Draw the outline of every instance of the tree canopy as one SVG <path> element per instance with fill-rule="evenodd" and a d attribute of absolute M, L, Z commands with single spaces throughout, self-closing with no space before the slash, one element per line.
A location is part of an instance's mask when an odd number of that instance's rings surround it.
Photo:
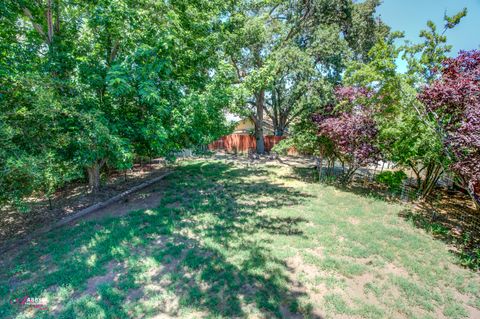
<path fill-rule="evenodd" d="M 209 143 L 227 130 L 223 114 L 231 96 L 227 79 L 228 73 L 220 58 L 222 17 L 227 7 L 223 1 L 178 1 L 172 2 L 115 0 L 89 1 L 48 0 L 44 1 L 4 1 L 1 6 L 0 101 L 1 145 L 0 176 L 1 202 L 15 202 L 34 191 L 51 192 L 66 182 L 82 177 L 86 170 L 91 188 L 98 188 L 100 171 L 104 165 L 119 169 L 131 168 L 135 157 L 166 156 L 178 149 Z"/>
<path fill-rule="evenodd" d="M 403 34 L 392 30 L 375 14 L 380 0 L 244 0 L 240 1 L 196 0 L 161 1 L 147 0 L 101 0 L 95 1 L 57 0 L 5 0 L 0 7 L 0 202 L 21 205 L 22 199 L 34 193 L 49 196 L 68 181 L 86 179 L 94 192 L 99 187 L 101 171 L 107 167 L 119 170 L 131 168 L 135 160 L 160 156 L 169 157 L 176 151 L 208 144 L 228 132 L 225 112 L 250 118 L 255 125 L 256 152 L 265 153 L 263 123 L 271 120 L 276 136 L 290 136 L 285 143 L 302 152 L 339 160 L 348 166 L 346 180 L 359 167 L 386 160 L 412 170 L 416 176 L 419 196 L 428 197 L 442 174 L 447 171 L 455 174 L 457 183 L 468 190 L 477 203 L 480 174 L 477 167 L 479 148 L 478 51 L 463 52 L 456 58 L 448 58 L 451 48 L 447 42 L 448 31 L 458 25 L 468 11 L 464 10 L 452 16 L 445 15 L 443 30 L 430 21 L 420 33 L 422 43 L 397 44 Z M 407 73 L 398 72 L 396 63 L 401 57 L 408 63 Z"/>

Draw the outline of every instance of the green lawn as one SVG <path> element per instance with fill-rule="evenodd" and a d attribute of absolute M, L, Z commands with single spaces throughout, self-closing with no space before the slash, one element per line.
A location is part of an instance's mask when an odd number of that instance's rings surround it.
<path fill-rule="evenodd" d="M 356 195 L 332 187 L 304 181 L 288 166 L 237 166 L 218 161 L 182 163 L 157 191 L 164 193 L 158 209 L 135 211 L 125 216 L 83 222 L 73 227 L 62 228 L 36 240 L 35 244 L 23 248 L 2 266 L 0 281 L 0 318 L 226 318 L 239 317 L 262 318 L 459 318 L 480 316 L 480 280 L 478 274 L 459 267 L 447 246 L 398 216 L 405 207 L 373 198 Z M 35 310 L 31 307 L 10 304 L 11 300 L 25 296 L 41 297 L 49 310 Z"/>

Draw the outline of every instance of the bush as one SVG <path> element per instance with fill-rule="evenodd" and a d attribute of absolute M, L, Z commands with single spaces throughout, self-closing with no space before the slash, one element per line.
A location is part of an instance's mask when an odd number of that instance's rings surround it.
<path fill-rule="evenodd" d="M 376 176 L 376 181 L 388 187 L 389 191 L 396 193 L 400 191 L 403 182 L 407 177 L 407 175 L 402 171 L 396 171 L 394 172 L 390 171 L 386 171 L 381 173 Z"/>
<path fill-rule="evenodd" d="M 289 150 L 294 146 L 294 142 L 293 139 L 288 138 L 280 141 L 278 144 L 274 145 L 271 151 L 271 152 L 275 152 L 281 155 L 287 155 Z"/>

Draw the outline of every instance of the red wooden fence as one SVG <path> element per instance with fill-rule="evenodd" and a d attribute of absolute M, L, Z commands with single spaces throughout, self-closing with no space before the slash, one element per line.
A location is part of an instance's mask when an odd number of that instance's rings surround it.
<path fill-rule="evenodd" d="M 208 145 L 209 150 L 224 150 L 227 152 L 234 152 L 245 153 L 249 151 L 249 149 L 254 150 L 256 149 L 256 140 L 254 136 L 242 134 L 232 134 L 223 137 L 216 141 Z M 280 136 L 264 136 L 265 151 L 270 152 L 274 145 L 278 144 L 282 140 L 286 137 Z"/>

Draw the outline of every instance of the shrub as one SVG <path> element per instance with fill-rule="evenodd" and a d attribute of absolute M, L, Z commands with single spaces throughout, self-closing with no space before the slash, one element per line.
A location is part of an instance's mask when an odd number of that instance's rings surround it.
<path fill-rule="evenodd" d="M 288 151 L 293 147 L 294 147 L 294 143 L 293 139 L 288 138 L 280 141 L 278 144 L 274 145 L 271 151 L 271 152 L 275 152 L 281 155 L 288 155 Z"/>
<path fill-rule="evenodd" d="M 390 171 L 386 171 L 381 173 L 376 176 L 376 181 L 387 186 L 389 190 L 390 191 L 396 193 L 400 191 L 403 182 L 407 177 L 407 175 L 402 171 L 396 171 L 394 172 Z"/>

